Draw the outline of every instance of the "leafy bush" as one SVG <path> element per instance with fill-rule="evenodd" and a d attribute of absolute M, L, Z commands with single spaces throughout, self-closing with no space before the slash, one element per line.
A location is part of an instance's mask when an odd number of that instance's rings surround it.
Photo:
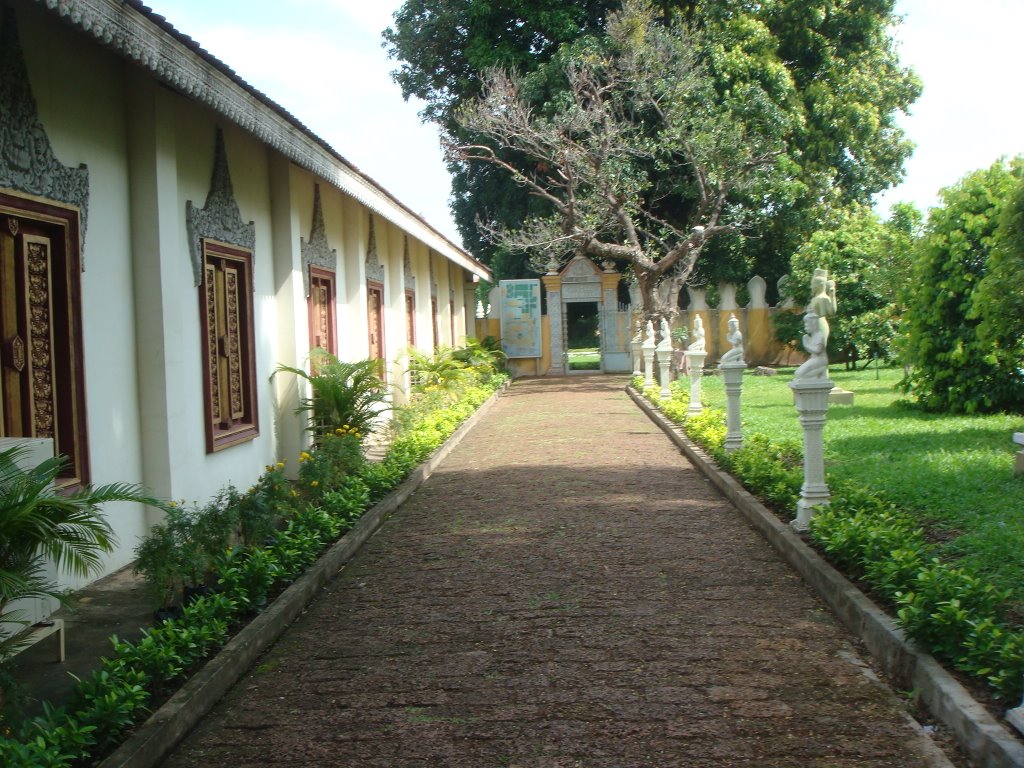
<path fill-rule="evenodd" d="M 312 395 L 300 399 L 297 412 L 309 414 L 309 429 L 317 442 L 325 435 L 346 427 L 363 435 L 371 433 L 380 414 L 389 407 L 387 388 L 379 375 L 380 361 L 372 360 L 345 363 L 323 349 L 314 349 L 310 357 L 311 374 L 299 368 L 282 365 L 277 366 L 276 373 L 291 373 L 308 382 L 312 390 Z"/>
<path fill-rule="evenodd" d="M 966 176 L 958 184 L 942 191 L 943 205 L 931 209 L 925 234 L 917 253 L 907 306 L 907 359 L 913 366 L 902 385 L 926 409 L 953 413 L 1020 410 L 1024 401 L 1024 377 L 1019 370 L 1019 358 L 999 345 L 1003 335 L 978 333 L 986 309 L 983 302 L 992 288 L 979 289 L 985 281 L 1000 214 L 1024 175 L 1024 155 L 1008 164 L 1003 160 Z M 1019 286 L 999 285 L 998 291 L 1019 291 Z M 1001 325 L 1011 318 L 998 317 L 995 322 Z"/>
<path fill-rule="evenodd" d="M 896 608 L 898 620 L 910 636 L 925 649 L 985 683 L 1004 702 L 1019 701 L 1024 683 L 1024 630 L 1010 623 L 1005 608 L 1012 603 L 1010 591 L 997 589 L 983 579 L 937 559 L 921 528 L 911 517 L 875 494 L 848 482 L 832 484 L 832 504 L 817 510 L 810 523 L 810 537 L 838 567 L 866 582 L 873 591 Z M 746 435 L 744 446 L 730 455 L 722 449 L 725 430 L 723 413 L 708 409 L 698 416 L 687 416 L 681 421 L 688 435 L 737 476 L 753 492 L 768 502 L 781 516 L 792 516 L 802 481 L 802 446 L 794 440 L 772 440 L 761 434 Z"/>

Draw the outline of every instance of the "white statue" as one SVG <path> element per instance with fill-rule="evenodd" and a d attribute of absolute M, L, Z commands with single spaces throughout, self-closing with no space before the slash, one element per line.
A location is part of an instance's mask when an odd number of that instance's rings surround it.
<path fill-rule="evenodd" d="M 814 312 L 807 312 L 804 317 L 804 327 L 806 332 L 803 338 L 803 346 L 810 356 L 795 372 L 794 381 L 822 380 L 827 378 L 828 362 L 826 351 L 827 335 L 822 332 L 820 321 L 824 320 Z"/>
<path fill-rule="evenodd" d="M 720 360 L 720 364 L 738 362 L 743 362 L 742 334 L 739 328 L 739 323 L 735 315 L 730 315 L 728 322 L 728 328 L 726 338 L 732 347 L 724 353 Z"/>
<path fill-rule="evenodd" d="M 655 346 L 655 334 L 653 320 L 648 320 L 646 324 L 646 333 L 644 341 L 644 346 Z"/>
<path fill-rule="evenodd" d="M 638 318 L 636 322 L 636 332 L 632 339 L 632 344 L 642 344 L 643 340 L 643 323 L 641 318 Z"/>
<path fill-rule="evenodd" d="M 657 346 L 658 349 L 664 351 L 672 351 L 672 345 L 671 330 L 667 319 L 662 318 L 660 322 L 660 335 L 661 339 Z"/>
<path fill-rule="evenodd" d="M 816 314 L 817 322 L 827 345 L 830 329 L 827 317 L 835 314 L 837 310 L 836 291 L 835 280 L 827 280 L 828 270 L 817 268 L 814 272 L 811 283 L 811 292 L 812 296 L 807 307 L 807 312 Z"/>
<path fill-rule="evenodd" d="M 705 336 L 701 316 L 696 314 L 693 329 L 693 341 L 687 346 L 687 352 L 698 353 L 706 353 Z"/>

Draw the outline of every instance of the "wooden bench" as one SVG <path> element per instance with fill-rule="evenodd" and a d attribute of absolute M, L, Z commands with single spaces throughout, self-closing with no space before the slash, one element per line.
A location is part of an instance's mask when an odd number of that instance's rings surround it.
<path fill-rule="evenodd" d="M 53 634 L 57 635 L 56 661 L 65 662 L 65 646 L 64 623 L 62 619 L 51 618 L 33 625 L 25 637 L 25 641 L 19 652 L 25 650 Z"/>

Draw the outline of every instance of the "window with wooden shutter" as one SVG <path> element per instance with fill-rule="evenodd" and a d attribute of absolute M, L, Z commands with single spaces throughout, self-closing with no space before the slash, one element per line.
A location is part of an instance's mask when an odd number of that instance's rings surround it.
<path fill-rule="evenodd" d="M 310 349 L 321 348 L 337 356 L 336 323 L 336 300 L 335 273 L 315 267 L 310 267 L 310 294 L 308 302 L 310 338 Z"/>
<path fill-rule="evenodd" d="M 203 282 L 200 288 L 203 360 L 204 395 L 207 452 L 213 452 L 254 438 L 259 434 L 255 374 L 251 252 L 209 240 L 203 240 Z"/>
<path fill-rule="evenodd" d="M 37 200 L 0 193 L 0 404 L 0 437 L 53 438 L 55 452 L 69 459 L 58 480 L 63 486 L 89 482 L 81 308 L 79 216 L 78 211 Z"/>

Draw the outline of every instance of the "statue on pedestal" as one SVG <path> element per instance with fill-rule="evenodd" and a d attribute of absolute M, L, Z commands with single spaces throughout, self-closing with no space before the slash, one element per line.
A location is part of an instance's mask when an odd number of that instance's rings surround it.
<path fill-rule="evenodd" d="M 661 338 L 656 348 L 661 351 L 672 351 L 672 346 L 671 329 L 667 320 L 663 318 L 660 322 L 660 336 Z"/>
<path fill-rule="evenodd" d="M 720 364 L 739 362 L 743 361 L 742 333 L 739 328 L 739 322 L 735 315 L 730 315 L 726 337 L 732 347 L 724 353 L 720 360 Z"/>
<path fill-rule="evenodd" d="M 648 320 L 646 324 L 646 333 L 644 341 L 644 346 L 655 346 L 655 334 L 653 320 Z"/>
<path fill-rule="evenodd" d="M 804 327 L 806 332 L 802 340 L 803 345 L 809 356 L 808 360 L 798 367 L 794 374 L 794 381 L 823 380 L 827 378 L 828 362 L 826 351 L 828 325 L 825 321 L 825 332 L 822 331 L 821 323 L 825 319 L 819 317 L 814 311 L 808 311 L 804 317 Z"/>
<path fill-rule="evenodd" d="M 816 314 L 817 322 L 827 345 L 830 329 L 827 317 L 835 314 L 837 310 L 836 289 L 835 280 L 828 280 L 828 270 L 817 268 L 814 272 L 811 283 L 811 291 L 812 297 L 807 307 L 807 312 Z"/>
<path fill-rule="evenodd" d="M 700 315 L 696 315 L 694 321 L 693 334 L 694 340 L 687 346 L 687 352 L 702 353 L 706 352 L 704 328 Z"/>

